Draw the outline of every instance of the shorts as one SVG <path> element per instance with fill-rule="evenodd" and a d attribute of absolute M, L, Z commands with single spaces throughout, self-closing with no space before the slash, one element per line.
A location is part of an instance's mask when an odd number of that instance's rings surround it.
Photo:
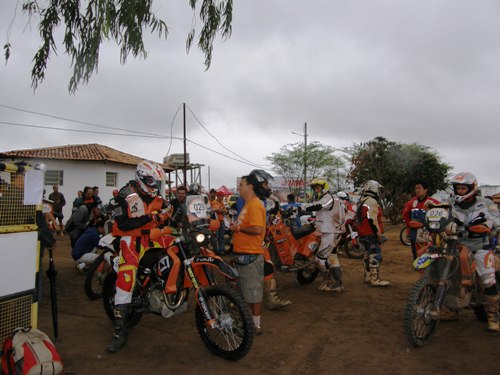
<path fill-rule="evenodd" d="M 264 276 L 264 258 L 261 253 L 254 262 L 246 265 L 235 265 L 239 274 L 241 286 L 241 290 L 244 298 L 247 303 L 261 303 L 263 298 Z"/>
<path fill-rule="evenodd" d="M 64 217 L 62 212 L 55 212 L 54 210 L 53 215 L 54 217 L 62 220 Z"/>

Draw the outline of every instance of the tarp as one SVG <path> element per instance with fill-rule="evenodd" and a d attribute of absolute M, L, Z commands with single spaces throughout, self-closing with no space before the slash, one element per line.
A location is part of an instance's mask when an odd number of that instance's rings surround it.
<path fill-rule="evenodd" d="M 224 193 L 225 196 L 233 195 L 234 193 L 228 188 L 224 185 L 222 185 L 222 186 L 217 189 L 216 188 L 217 192 L 221 192 Z"/>

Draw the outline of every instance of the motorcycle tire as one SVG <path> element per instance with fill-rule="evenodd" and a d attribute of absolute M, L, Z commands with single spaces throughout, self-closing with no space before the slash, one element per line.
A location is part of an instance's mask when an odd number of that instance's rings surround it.
<path fill-rule="evenodd" d="M 304 285 L 312 283 L 317 277 L 319 272 L 318 268 L 315 265 L 308 268 L 299 270 L 298 271 L 294 273 L 296 282 L 299 284 Z"/>
<path fill-rule="evenodd" d="M 407 338 L 414 347 L 421 347 L 429 344 L 432 340 L 438 324 L 440 320 L 431 314 L 436 296 L 437 290 L 436 286 L 428 279 L 424 277 L 413 285 L 409 295 L 404 314 L 404 328 Z"/>
<path fill-rule="evenodd" d="M 104 279 L 102 292 L 104 311 L 105 309 L 106 314 L 111 321 L 114 322 L 114 301 L 116 290 L 116 282 L 117 274 L 114 272 L 109 272 Z M 127 324 L 128 328 L 131 328 L 138 324 L 142 317 L 143 313 L 136 310 L 137 309 L 132 308 Z"/>
<path fill-rule="evenodd" d="M 404 226 L 401 230 L 399 235 L 400 241 L 404 246 L 411 246 L 411 242 L 409 233 L 408 232 L 408 227 L 406 226 Z"/>
<path fill-rule="evenodd" d="M 207 326 L 204 315 L 199 305 L 197 305 L 195 312 L 196 325 L 201 338 L 204 343 L 211 352 L 216 355 L 225 359 L 236 361 L 244 357 L 251 349 L 253 342 L 255 331 L 252 315 L 248 305 L 244 300 L 240 293 L 227 286 L 221 285 L 216 285 L 204 288 L 204 292 L 207 298 L 207 303 L 210 308 L 216 322 L 216 328 L 212 328 Z"/>
<path fill-rule="evenodd" d="M 112 269 L 111 265 L 108 264 L 104 258 L 104 253 L 99 255 L 89 267 L 86 276 L 84 284 L 84 289 L 87 296 L 90 300 L 94 300 L 99 298 L 102 296 L 102 292 L 103 282 L 105 277 Z"/>
<path fill-rule="evenodd" d="M 349 258 L 356 259 L 360 259 L 364 258 L 365 250 L 363 246 L 358 242 L 357 241 L 354 245 L 351 240 L 346 240 L 343 245 L 343 249 L 345 253 Z"/>

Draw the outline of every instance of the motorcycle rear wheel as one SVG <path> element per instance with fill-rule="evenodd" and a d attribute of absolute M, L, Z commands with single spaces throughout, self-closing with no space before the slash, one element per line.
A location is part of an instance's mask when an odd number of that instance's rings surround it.
<path fill-rule="evenodd" d="M 416 347 L 426 346 L 433 338 L 436 329 L 439 322 L 438 318 L 432 314 L 433 307 L 436 296 L 436 286 L 430 282 L 430 280 L 424 277 L 412 286 L 406 306 L 404 317 L 404 327 L 406 336 L 410 343 Z"/>
<path fill-rule="evenodd" d="M 102 293 L 104 310 L 105 310 L 106 314 L 111 321 L 114 322 L 114 302 L 116 290 L 116 281 L 117 275 L 115 272 L 111 272 L 106 275 L 103 284 L 103 289 Z M 138 324 L 142 317 L 143 313 L 138 311 L 132 307 L 129 318 L 127 326 L 131 328 Z"/>
<path fill-rule="evenodd" d="M 204 343 L 210 351 L 216 355 L 228 360 L 236 361 L 244 357 L 250 350 L 252 346 L 255 333 L 253 319 L 249 308 L 240 293 L 224 285 L 216 285 L 204 288 L 204 292 L 207 298 L 208 305 L 217 323 L 217 327 L 213 328 L 207 327 L 204 315 L 199 305 L 196 306 L 195 315 L 196 325 L 201 338 Z"/>
<path fill-rule="evenodd" d="M 99 255 L 89 267 L 85 280 L 84 287 L 85 292 L 87 296 L 90 300 L 94 300 L 100 298 L 102 295 L 103 282 L 105 277 L 112 270 L 111 265 L 108 264 L 104 258 L 104 253 Z"/>
<path fill-rule="evenodd" d="M 401 230 L 399 235 L 400 241 L 404 246 L 410 246 L 411 244 L 410 236 L 409 232 L 409 228 L 405 225 Z"/>
<path fill-rule="evenodd" d="M 355 244 L 350 240 L 346 240 L 343 245 L 343 249 L 345 253 L 349 258 L 356 259 L 361 259 L 364 257 L 365 251 L 364 247 L 358 242 L 356 240 L 356 244 Z"/>

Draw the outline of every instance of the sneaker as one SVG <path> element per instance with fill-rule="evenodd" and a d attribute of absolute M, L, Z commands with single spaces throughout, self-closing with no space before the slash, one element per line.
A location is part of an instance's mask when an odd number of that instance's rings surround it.
<path fill-rule="evenodd" d="M 87 269 L 87 267 L 85 263 L 77 263 L 75 268 L 77 269 L 80 274 L 82 274 L 86 273 Z"/>
<path fill-rule="evenodd" d="M 255 327 L 255 334 L 256 336 L 261 335 L 265 332 L 263 330 L 262 327 Z"/>

